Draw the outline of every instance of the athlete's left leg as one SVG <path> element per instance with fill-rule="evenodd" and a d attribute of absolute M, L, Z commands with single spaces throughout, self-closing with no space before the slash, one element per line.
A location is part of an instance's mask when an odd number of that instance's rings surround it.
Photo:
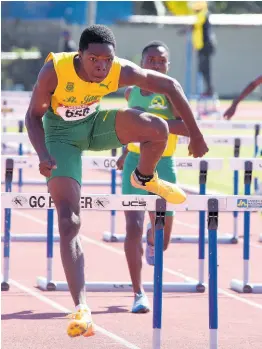
<path fill-rule="evenodd" d="M 164 120 L 151 114 L 132 109 L 126 109 L 122 110 L 116 110 L 102 111 L 97 115 L 92 132 L 92 140 L 88 149 L 97 150 L 111 149 L 115 147 L 120 147 L 129 143 L 134 142 L 140 143 L 140 149 L 141 153 L 138 165 L 130 179 L 133 186 L 158 195 L 164 198 L 170 203 L 179 204 L 185 201 L 186 197 L 185 193 L 175 184 L 160 180 L 155 172 L 156 167 L 163 153 L 167 143 L 168 135 L 168 125 Z"/>

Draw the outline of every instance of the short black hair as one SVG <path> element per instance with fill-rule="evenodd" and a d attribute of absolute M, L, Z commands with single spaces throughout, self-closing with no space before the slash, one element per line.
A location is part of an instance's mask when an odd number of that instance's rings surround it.
<path fill-rule="evenodd" d="M 143 58 L 144 54 L 146 54 L 149 48 L 156 47 L 164 47 L 166 51 L 167 51 L 169 55 L 170 53 L 170 51 L 168 47 L 164 42 L 160 41 L 153 41 L 149 43 L 148 43 L 144 48 L 142 52 L 142 56 Z"/>
<path fill-rule="evenodd" d="M 116 45 L 116 42 L 115 37 L 111 29 L 106 26 L 102 25 L 91 25 L 84 30 L 81 35 L 79 43 L 79 50 L 82 51 L 88 49 L 88 45 L 91 43 L 104 43 L 111 44 L 115 49 Z"/>

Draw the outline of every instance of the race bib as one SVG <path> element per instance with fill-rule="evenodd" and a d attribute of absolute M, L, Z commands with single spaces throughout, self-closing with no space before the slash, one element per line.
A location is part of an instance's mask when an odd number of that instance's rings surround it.
<path fill-rule="evenodd" d="M 99 104 L 100 103 L 95 103 L 90 105 L 76 106 L 69 107 L 67 106 L 61 106 L 57 107 L 57 113 L 66 121 L 75 121 L 79 120 L 84 119 L 89 116 L 95 112 L 96 112 L 96 109 Z"/>

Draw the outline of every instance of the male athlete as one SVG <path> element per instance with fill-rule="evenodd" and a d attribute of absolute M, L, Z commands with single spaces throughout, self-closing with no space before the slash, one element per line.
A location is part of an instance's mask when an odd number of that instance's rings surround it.
<path fill-rule="evenodd" d="M 175 204 L 183 202 L 186 198 L 185 193 L 176 185 L 159 179 L 155 169 L 167 144 L 169 128 L 167 122 L 151 114 L 134 109 L 110 110 L 100 111 L 100 101 L 102 97 L 115 91 L 120 87 L 136 85 L 145 90 L 166 95 L 185 123 L 190 138 L 189 155 L 196 157 L 202 157 L 208 152 L 208 148 L 196 123 L 192 111 L 179 83 L 175 80 L 160 73 L 143 69 L 128 61 L 115 56 L 115 38 L 110 29 L 101 25 L 94 25 L 85 29 L 81 35 L 78 52 L 49 54 L 38 76 L 26 117 L 26 125 L 30 140 L 39 157 L 39 169 L 41 174 L 47 178 L 49 191 L 57 210 L 60 239 L 61 258 L 67 281 L 76 309 L 68 326 L 67 333 L 72 337 L 82 335 L 87 337 L 94 334 L 94 326 L 89 308 L 86 304 L 84 266 L 84 257 L 78 233 L 80 228 L 80 206 L 82 170 L 81 165 L 81 152 L 88 149 L 98 151 L 115 148 L 134 142 L 139 142 L 141 151 L 139 163 L 130 179 L 133 186 L 156 194 Z"/>
<path fill-rule="evenodd" d="M 175 164 L 173 156 L 175 152 L 178 138 L 177 135 L 188 135 L 187 129 L 183 121 L 179 118 L 177 112 L 169 101 L 165 95 L 149 92 L 136 86 L 126 88 L 125 96 L 128 102 L 128 107 L 138 109 L 152 113 L 157 116 L 164 119 L 168 124 L 170 133 L 168 139 L 168 143 L 156 168 L 158 175 L 162 179 L 172 183 L 176 183 L 176 173 Z M 132 309 L 132 313 L 145 313 L 150 310 L 149 301 L 143 289 L 141 277 L 142 267 L 142 259 L 143 251 L 141 243 L 145 213 L 141 211 L 125 211 L 126 227 L 125 252 L 128 264 L 134 292 L 134 301 Z M 130 182 L 130 176 L 137 166 L 140 154 L 140 144 L 130 143 L 125 149 L 123 155 L 118 159 L 117 164 L 119 169 L 123 169 L 122 180 L 122 194 L 147 195 L 146 191 L 133 187 Z M 148 44 L 142 51 L 141 68 L 148 69 L 167 74 L 169 66 L 169 48 L 162 42 L 155 41 Z M 155 213 L 150 213 L 151 224 L 147 226 L 146 259 L 148 264 L 154 265 L 154 227 Z M 164 234 L 164 251 L 168 246 L 173 224 L 174 212 L 169 210 L 166 215 Z"/>

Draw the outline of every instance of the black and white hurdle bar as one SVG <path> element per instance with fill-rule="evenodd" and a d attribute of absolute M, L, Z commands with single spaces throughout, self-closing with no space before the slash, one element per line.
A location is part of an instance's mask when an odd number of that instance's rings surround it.
<path fill-rule="evenodd" d="M 85 210 L 108 211 L 112 210 L 121 211 L 132 210 L 155 211 L 155 205 L 157 196 L 115 195 L 83 195 L 81 198 L 81 208 Z M 173 205 L 167 204 L 167 210 L 186 211 L 207 211 L 207 206 L 208 200 L 214 198 L 218 200 L 219 206 L 219 211 L 224 212 L 232 212 L 233 210 L 246 211 L 257 211 L 261 201 L 261 196 L 217 196 L 219 197 L 209 196 L 195 195 L 188 197 L 184 204 L 178 205 Z M 2 194 L 2 207 L 8 209 L 26 209 L 30 208 L 37 209 L 53 209 L 54 207 L 52 200 L 49 194 L 37 193 L 26 193 L 20 194 L 7 192 Z M 131 283 L 119 282 L 108 283 L 102 282 L 96 283 L 86 283 L 88 291 L 127 291 L 131 290 Z M 42 289 L 48 289 L 51 284 L 54 285 L 54 289 L 61 291 L 67 291 L 68 287 L 66 282 L 58 281 L 54 281 L 53 278 L 48 279 L 40 276 L 37 281 L 38 286 Z M 187 292 L 192 292 L 192 288 L 196 289 L 198 282 L 191 284 L 185 283 L 177 287 L 176 283 L 164 285 L 163 290 L 169 292 L 181 292 L 185 288 Z M 144 206 L 138 208 L 131 205 L 127 207 L 125 204 L 127 200 L 132 201 L 143 200 Z M 152 291 L 153 283 L 145 283 L 145 290 Z M 249 203 L 247 206 L 241 206 L 240 204 L 243 200 Z M 103 206 L 95 204 L 101 200 L 105 203 Z M 34 203 L 40 203 L 42 204 L 31 205 L 32 199 Z M 48 233 L 52 233 L 51 228 Z"/>

